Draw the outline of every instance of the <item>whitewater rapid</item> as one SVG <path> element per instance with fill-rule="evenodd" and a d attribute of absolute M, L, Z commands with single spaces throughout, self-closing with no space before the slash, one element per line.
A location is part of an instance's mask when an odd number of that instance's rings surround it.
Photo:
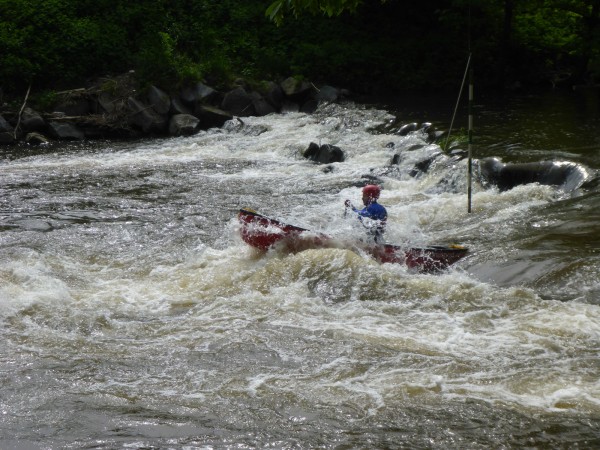
<path fill-rule="evenodd" d="M 185 138 L 66 147 L 0 161 L 0 372 L 4 393 L 0 402 L 0 436 L 8 448 L 153 447 L 161 448 L 250 447 L 384 447 L 473 448 L 597 443 L 600 436 L 593 426 L 600 413 L 600 389 L 597 353 L 600 343 L 599 261 L 596 249 L 581 247 L 574 256 L 551 231 L 574 220 L 573 211 L 589 209 L 590 196 L 577 196 L 540 184 L 523 185 L 505 192 L 475 183 L 472 214 L 467 212 L 465 159 L 444 158 L 426 173 L 410 174 L 416 163 L 441 152 L 421 131 L 404 136 L 380 128 L 396 119 L 389 112 L 350 104 L 324 106 L 314 115 L 295 113 L 248 118 Z M 244 206 L 293 224 L 346 239 L 359 239 L 364 231 L 344 214 L 344 199 L 360 205 L 360 186 L 368 181 L 382 184 L 381 202 L 388 210 L 387 242 L 410 245 L 459 243 L 470 247 L 469 256 L 441 274 L 416 274 L 401 265 L 378 264 L 367 255 L 342 249 L 315 249 L 293 254 L 255 251 L 242 242 L 235 213 Z M 310 142 L 336 145 L 345 152 L 345 161 L 324 166 L 307 161 L 302 155 Z M 581 212 L 579 229 L 593 226 Z M 390 165 L 394 154 L 402 155 L 400 165 Z M 552 434 L 559 426 L 570 432 Z"/>

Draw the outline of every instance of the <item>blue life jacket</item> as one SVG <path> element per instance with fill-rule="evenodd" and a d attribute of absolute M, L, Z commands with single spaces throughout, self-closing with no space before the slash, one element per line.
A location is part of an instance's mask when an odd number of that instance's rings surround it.
<path fill-rule="evenodd" d="M 373 235 L 375 242 L 380 242 L 385 229 L 387 218 L 387 213 L 386 209 L 375 201 L 364 208 L 360 210 L 352 206 L 352 210 L 358 214 L 359 219 L 368 230 L 369 234 Z M 370 221 L 363 221 L 363 217 L 369 219 L 374 223 L 367 223 Z"/>

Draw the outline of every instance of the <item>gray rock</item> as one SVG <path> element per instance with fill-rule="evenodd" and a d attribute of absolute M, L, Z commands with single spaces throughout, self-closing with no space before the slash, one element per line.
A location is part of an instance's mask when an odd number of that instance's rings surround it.
<path fill-rule="evenodd" d="M 258 93 L 254 93 L 252 102 L 255 112 L 257 116 L 264 116 L 273 113 L 277 112 L 274 106 Z"/>
<path fill-rule="evenodd" d="M 298 79 L 293 77 L 289 77 L 281 83 L 281 87 L 286 96 L 294 96 L 299 95 L 305 93 L 310 90 L 311 84 L 303 80 Z"/>
<path fill-rule="evenodd" d="M 129 120 L 130 124 L 140 129 L 145 133 L 154 132 L 162 133 L 166 130 L 168 122 L 166 116 L 162 116 L 158 114 L 150 107 L 131 97 L 129 97 L 127 103 L 130 114 Z"/>
<path fill-rule="evenodd" d="M 280 85 L 271 81 L 267 82 L 262 92 L 263 92 L 265 100 L 274 107 L 276 111 L 281 110 L 283 99 L 284 101 L 284 93 Z"/>
<path fill-rule="evenodd" d="M 184 88 L 180 93 L 180 97 L 182 101 L 190 105 L 192 105 L 197 102 L 208 102 L 219 93 L 213 88 L 202 83 L 197 83 L 193 86 Z"/>
<path fill-rule="evenodd" d="M 0 132 L 0 145 L 9 145 L 13 144 L 17 141 L 16 140 L 13 133 L 12 132 L 8 132 L 4 131 L 6 132 Z"/>
<path fill-rule="evenodd" d="M 321 87 L 316 95 L 316 99 L 319 101 L 328 102 L 336 102 L 340 96 L 340 92 L 337 88 L 330 86 L 326 85 Z"/>
<path fill-rule="evenodd" d="M 433 163 L 437 161 L 442 155 L 442 152 L 438 152 L 416 163 L 415 164 L 409 173 L 409 175 L 413 177 L 417 177 L 423 174 L 428 172 Z"/>
<path fill-rule="evenodd" d="M 43 131 L 46 127 L 46 123 L 42 117 L 38 113 L 32 109 L 27 106 L 22 112 L 20 125 L 22 130 L 26 132 Z"/>
<path fill-rule="evenodd" d="M 184 136 L 191 135 L 197 132 L 200 122 L 198 118 L 192 115 L 186 114 L 177 114 L 172 116 L 169 122 L 169 134 L 173 136 Z"/>
<path fill-rule="evenodd" d="M 331 163 L 338 162 L 342 162 L 345 160 L 345 156 L 343 152 L 339 147 L 328 144 L 321 145 L 318 162 L 326 164 Z"/>
<path fill-rule="evenodd" d="M 0 132 L 8 132 L 12 133 L 14 130 L 12 126 L 0 115 Z"/>
<path fill-rule="evenodd" d="M 409 133 L 413 131 L 416 131 L 418 127 L 417 123 L 411 123 L 403 125 L 397 132 L 400 136 L 405 136 Z"/>
<path fill-rule="evenodd" d="M 214 127 L 222 127 L 225 122 L 229 120 L 233 119 L 233 117 L 230 113 L 214 107 L 207 105 L 197 104 L 193 115 L 200 119 L 203 130 Z"/>
<path fill-rule="evenodd" d="M 31 132 L 27 134 L 25 138 L 25 142 L 32 145 L 45 145 L 49 144 L 49 140 L 43 135 L 39 133 L 35 132 Z"/>
<path fill-rule="evenodd" d="M 580 165 L 573 163 L 560 163 L 552 161 L 544 161 L 525 163 L 503 163 L 497 158 L 483 158 L 479 163 L 479 169 L 481 178 L 488 183 L 497 186 L 500 191 L 506 191 L 523 184 L 536 183 L 547 185 L 561 186 L 566 191 L 574 190 L 583 184 L 589 176 L 586 170 Z"/>
<path fill-rule="evenodd" d="M 217 94 L 217 91 L 211 87 L 206 85 L 202 83 L 197 83 L 195 87 L 196 99 L 199 101 L 207 101 Z"/>
<path fill-rule="evenodd" d="M 192 112 L 184 103 L 181 99 L 177 98 L 173 98 L 171 101 L 171 105 L 170 112 L 172 115 L 181 114 L 192 114 Z"/>
<path fill-rule="evenodd" d="M 336 162 L 342 162 L 346 159 L 344 153 L 339 147 L 328 144 L 325 144 L 320 146 L 315 143 L 310 143 L 308 148 L 305 151 L 303 155 L 306 158 L 316 162 L 320 164 L 328 164 Z"/>
<path fill-rule="evenodd" d="M 161 115 L 165 115 L 168 114 L 171 107 L 171 100 L 170 96 L 160 89 L 155 86 L 151 86 L 148 91 L 147 97 L 148 103 L 154 110 L 156 112 Z"/>
<path fill-rule="evenodd" d="M 221 104 L 221 109 L 228 111 L 235 116 L 245 117 L 255 115 L 256 112 L 253 105 L 253 97 L 247 93 L 245 89 L 241 87 L 236 88 L 225 94 L 224 98 Z"/>
<path fill-rule="evenodd" d="M 300 112 L 311 114 L 315 112 L 317 110 L 318 106 L 318 101 L 315 99 L 309 99 L 308 101 L 304 102 L 300 108 Z"/>
<path fill-rule="evenodd" d="M 49 130 L 53 137 L 63 140 L 83 140 L 85 137 L 83 132 L 77 128 L 74 124 L 69 123 L 57 122 L 53 121 L 48 123 Z"/>
<path fill-rule="evenodd" d="M 282 101 L 281 112 L 284 113 L 288 113 L 299 112 L 300 110 L 300 106 L 298 103 L 287 100 Z"/>

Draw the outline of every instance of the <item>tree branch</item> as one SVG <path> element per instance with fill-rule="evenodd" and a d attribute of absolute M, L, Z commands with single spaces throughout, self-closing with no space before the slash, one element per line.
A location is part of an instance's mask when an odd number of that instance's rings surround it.
<path fill-rule="evenodd" d="M 20 125 L 22 113 L 24 109 L 27 102 L 31 87 L 31 83 L 30 83 L 23 103 L 19 112 L 18 116 L 18 120 L 14 130 L 14 132 L 13 136 L 16 140 L 17 136 L 17 133 Z"/>

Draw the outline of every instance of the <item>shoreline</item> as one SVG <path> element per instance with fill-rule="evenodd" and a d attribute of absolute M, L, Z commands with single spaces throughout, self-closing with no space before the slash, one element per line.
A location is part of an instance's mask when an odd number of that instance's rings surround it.
<path fill-rule="evenodd" d="M 97 79 L 91 86 L 56 92 L 50 106 L 34 108 L 28 106 L 30 93 L 29 89 L 18 111 L 5 109 L 0 111 L 0 146 L 9 146 L 24 143 L 30 145 L 46 145 L 58 141 L 77 141 L 107 139 L 131 140 L 147 137 L 170 137 L 192 135 L 202 130 L 221 126 L 227 121 L 237 117 L 262 116 L 273 113 L 290 112 L 313 113 L 321 102 L 337 102 L 348 98 L 349 94 L 347 90 L 327 85 L 318 86 L 301 78 L 289 77 L 279 82 L 267 81 L 252 83 L 239 79 L 227 90 L 218 90 L 201 82 L 190 85 L 170 94 L 153 84 L 140 90 L 133 71 L 116 77 Z"/>

